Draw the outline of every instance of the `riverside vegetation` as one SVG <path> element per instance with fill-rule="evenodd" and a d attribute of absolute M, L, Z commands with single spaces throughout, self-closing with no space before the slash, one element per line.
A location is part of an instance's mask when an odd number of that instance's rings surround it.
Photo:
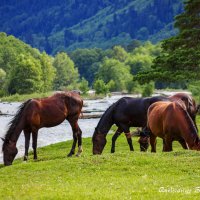
<path fill-rule="evenodd" d="M 200 172 L 198 166 L 200 165 L 199 152 L 187 150 L 183 150 L 181 146 L 176 142 L 173 143 L 174 151 L 169 153 L 162 153 L 162 141 L 158 138 L 157 153 L 150 153 L 150 150 L 143 154 L 139 149 L 138 138 L 134 138 L 133 142 L 135 150 L 134 152 L 130 152 L 127 144 L 126 139 L 123 135 L 119 137 L 116 146 L 116 153 L 110 154 L 111 142 L 111 133 L 107 138 L 108 142 L 102 155 L 100 156 L 92 156 L 92 145 L 91 138 L 83 138 L 83 145 L 84 151 L 81 157 L 77 157 L 67 158 L 66 155 L 70 148 L 72 142 L 63 142 L 38 149 L 38 161 L 33 161 L 30 157 L 29 162 L 22 162 L 21 159 L 15 160 L 12 166 L 8 167 L 1 166 L 0 171 L 0 199 L 7 199 L 71 199 L 163 199 L 167 198 L 172 199 L 198 199 L 200 194 L 199 188 Z M 200 119 L 198 116 L 196 124 L 200 124 Z M 34 155 L 30 154 L 31 158 Z"/>

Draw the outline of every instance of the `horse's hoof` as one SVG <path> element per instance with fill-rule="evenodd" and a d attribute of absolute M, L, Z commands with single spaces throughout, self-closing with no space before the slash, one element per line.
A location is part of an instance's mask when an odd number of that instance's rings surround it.
<path fill-rule="evenodd" d="M 111 153 L 115 153 L 115 150 L 111 149 Z"/>
<path fill-rule="evenodd" d="M 66 156 L 68 157 L 72 157 L 72 155 L 74 154 L 70 153 Z"/>
<path fill-rule="evenodd" d="M 24 161 L 27 161 L 28 159 L 28 157 L 26 156 L 24 156 Z"/>

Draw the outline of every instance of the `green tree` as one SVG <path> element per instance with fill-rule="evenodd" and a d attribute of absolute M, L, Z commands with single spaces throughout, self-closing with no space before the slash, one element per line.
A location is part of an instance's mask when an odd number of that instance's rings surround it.
<path fill-rule="evenodd" d="M 82 94 L 86 94 L 89 90 L 89 84 L 87 80 L 83 77 L 80 82 L 79 84 L 79 88 L 81 91 L 82 92 L 84 93 Z"/>
<path fill-rule="evenodd" d="M 6 72 L 2 69 L 0 67 L 0 96 L 3 96 L 5 92 L 4 87 L 6 76 Z"/>
<path fill-rule="evenodd" d="M 4 83 L 6 76 L 6 72 L 2 69 L 0 67 L 0 88 L 1 90 Z"/>
<path fill-rule="evenodd" d="M 150 83 L 146 83 L 143 87 L 142 92 L 142 96 L 144 97 L 148 97 L 152 95 L 154 91 L 154 82 L 151 81 Z"/>
<path fill-rule="evenodd" d="M 134 49 L 139 47 L 140 45 L 141 47 L 141 42 L 138 40 L 134 40 L 132 41 L 128 44 L 126 48 L 128 52 L 132 52 Z"/>
<path fill-rule="evenodd" d="M 107 94 L 109 90 L 108 91 L 108 87 L 103 80 L 99 79 L 94 82 L 94 86 L 93 86 L 97 94 Z"/>
<path fill-rule="evenodd" d="M 157 80 L 167 82 L 181 82 L 186 84 L 191 81 L 195 80 L 199 80 L 200 72 L 200 36 L 199 38 L 200 32 L 200 2 L 195 0 L 189 0 L 185 2 L 185 11 L 181 14 L 176 17 L 175 27 L 179 29 L 179 33 L 175 36 L 163 41 L 162 46 L 163 49 L 160 56 L 157 57 L 154 62 L 153 69 L 148 72 L 144 74 L 140 74 L 140 79 L 153 80 Z"/>
<path fill-rule="evenodd" d="M 78 69 L 81 77 L 83 77 L 89 82 L 90 86 L 94 80 L 95 75 L 101 63 L 104 56 L 104 52 L 100 49 L 95 48 L 93 49 L 78 49 L 74 51 L 70 54 L 71 59 L 74 61 L 75 65 Z"/>
<path fill-rule="evenodd" d="M 114 46 L 113 49 L 113 53 L 112 57 L 115 59 L 121 61 L 119 62 L 124 62 L 126 60 L 128 56 L 128 54 L 123 47 L 119 46 Z"/>
<path fill-rule="evenodd" d="M 55 78 L 55 73 L 56 71 L 52 64 L 52 58 L 48 56 L 45 52 L 43 52 L 40 59 L 41 64 L 42 74 L 41 80 L 43 81 L 42 87 L 42 91 L 45 92 L 52 90 L 53 86 L 53 82 Z"/>
<path fill-rule="evenodd" d="M 116 91 L 121 91 L 126 89 L 127 85 L 128 82 L 132 80 L 132 75 L 130 74 L 130 70 L 129 66 L 127 66 L 119 61 L 114 59 L 105 59 L 101 66 L 100 67 L 98 72 L 97 73 L 97 79 L 101 79 L 102 80 L 107 84 L 112 80 L 114 81 L 114 88 L 111 88 Z"/>
<path fill-rule="evenodd" d="M 129 93 L 140 94 L 142 93 L 142 86 L 136 81 L 129 81 L 127 87 L 127 89 Z"/>
<path fill-rule="evenodd" d="M 78 69 L 74 67 L 74 63 L 66 53 L 62 52 L 56 55 L 54 61 L 53 60 L 53 65 L 56 69 L 56 77 L 54 83 L 54 87 L 56 90 L 61 89 L 67 87 L 72 87 L 76 85 L 78 81 L 79 77 Z"/>
<path fill-rule="evenodd" d="M 16 65 L 13 67 L 12 68 L 9 73 L 8 86 L 8 92 L 11 94 L 19 93 L 20 94 L 26 94 L 40 91 L 41 89 L 42 83 L 41 76 L 42 72 L 40 62 L 31 56 L 21 54 L 17 60 L 16 61 Z"/>
<path fill-rule="evenodd" d="M 112 80 L 110 80 L 107 84 L 108 90 L 112 92 L 115 91 L 116 86 L 115 88 L 115 82 Z"/>

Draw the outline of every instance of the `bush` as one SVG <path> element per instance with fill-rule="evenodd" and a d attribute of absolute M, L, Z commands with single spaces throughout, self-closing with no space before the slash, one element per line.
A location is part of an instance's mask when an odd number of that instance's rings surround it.
<path fill-rule="evenodd" d="M 89 85 L 88 81 L 84 78 L 82 78 L 80 83 L 79 84 L 79 88 L 83 94 L 86 94 L 89 90 Z"/>
<path fill-rule="evenodd" d="M 152 95 L 154 91 L 154 82 L 152 82 L 145 84 L 143 87 L 142 93 L 142 97 L 147 97 Z"/>
<path fill-rule="evenodd" d="M 96 80 L 94 84 L 94 88 L 96 92 L 96 94 L 107 94 L 109 90 L 108 91 L 108 86 L 105 84 L 103 80 L 99 79 L 97 80 Z"/>

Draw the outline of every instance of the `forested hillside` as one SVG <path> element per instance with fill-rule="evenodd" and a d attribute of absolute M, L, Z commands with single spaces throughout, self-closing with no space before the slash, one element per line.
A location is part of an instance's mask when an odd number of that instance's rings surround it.
<path fill-rule="evenodd" d="M 86 48 L 95 47 L 99 47 L 104 49 L 112 47 L 115 43 L 121 45 L 130 43 L 131 40 L 136 39 L 144 41 L 149 40 L 153 42 L 159 41 L 164 38 L 172 36 L 176 32 L 173 27 L 173 22 L 174 16 L 180 13 L 183 9 L 183 0 L 56 0 L 58 1 L 50 0 L 28 0 L 15 1 L 11 0 L 2 0 L 0 6 L 0 11 L 1 15 L 0 20 L 0 31 L 2 31 L 13 35 L 27 43 L 41 50 L 45 50 L 47 53 L 54 54 L 62 50 L 73 50 L 78 47 Z"/>

